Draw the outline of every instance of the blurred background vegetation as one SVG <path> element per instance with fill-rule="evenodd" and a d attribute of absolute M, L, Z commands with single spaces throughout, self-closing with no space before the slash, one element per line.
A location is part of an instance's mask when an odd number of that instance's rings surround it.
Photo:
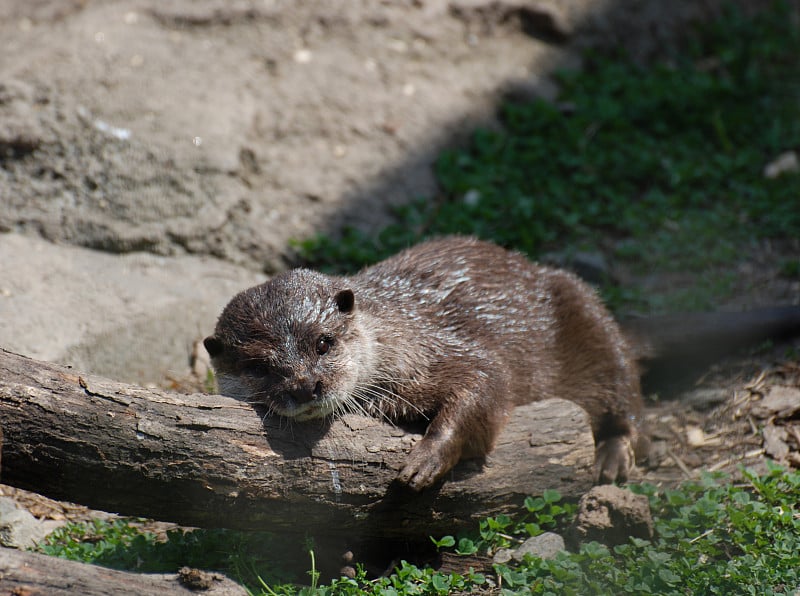
<path fill-rule="evenodd" d="M 322 236 L 296 243 L 307 264 L 335 272 L 351 272 L 428 237 L 447 234 L 470 234 L 517 249 L 536 259 L 552 251 L 597 253 L 638 275 L 651 271 L 703 273 L 692 285 L 649 297 L 633 287 L 605 286 L 604 293 L 612 307 L 646 311 L 709 309 L 733 291 L 737 264 L 757 250 L 763 239 L 800 239 L 800 185 L 795 152 L 800 145 L 800 31 L 784 5 L 780 5 L 752 20 L 731 8 L 722 20 L 708 24 L 654 64 L 641 65 L 621 53 L 606 50 L 586 53 L 581 71 L 557 73 L 562 92 L 555 103 L 539 101 L 501 105 L 501 129 L 475 131 L 467 145 L 442 153 L 435 166 L 440 192 L 434 197 L 424 197 L 395 211 L 397 222 L 372 235 L 347 227 L 338 238 Z M 798 254 L 782 257 L 781 274 L 797 278 L 800 273 Z"/>

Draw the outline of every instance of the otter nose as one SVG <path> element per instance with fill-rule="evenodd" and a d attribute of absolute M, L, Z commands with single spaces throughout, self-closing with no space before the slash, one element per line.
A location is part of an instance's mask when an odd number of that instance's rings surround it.
<path fill-rule="evenodd" d="M 306 403 L 318 398 L 321 396 L 322 389 L 321 382 L 310 379 L 300 379 L 289 388 L 289 393 L 294 400 L 299 404 Z"/>

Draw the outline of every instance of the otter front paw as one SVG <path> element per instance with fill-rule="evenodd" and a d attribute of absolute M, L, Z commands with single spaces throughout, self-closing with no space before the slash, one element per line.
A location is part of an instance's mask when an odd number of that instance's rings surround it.
<path fill-rule="evenodd" d="M 616 482 L 625 482 L 628 478 L 629 473 L 635 464 L 635 457 L 630 436 L 615 436 L 600 442 L 596 449 L 595 472 L 595 479 L 597 484 L 610 484 Z"/>
<path fill-rule="evenodd" d="M 420 491 L 433 485 L 456 464 L 460 457 L 460 453 L 453 453 L 454 449 L 445 442 L 440 443 L 424 439 L 413 448 L 408 457 L 403 468 L 397 477 L 399 481 L 415 491 Z"/>
<path fill-rule="evenodd" d="M 415 491 L 420 491 L 431 486 L 449 470 L 438 457 L 421 453 L 421 450 L 416 450 L 410 454 L 403 468 L 398 476 L 398 480 Z"/>

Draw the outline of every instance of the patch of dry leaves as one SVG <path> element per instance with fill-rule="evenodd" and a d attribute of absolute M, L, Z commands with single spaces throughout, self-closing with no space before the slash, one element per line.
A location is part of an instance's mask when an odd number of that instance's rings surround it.
<path fill-rule="evenodd" d="M 795 347 L 779 346 L 766 355 L 730 360 L 713 367 L 697 383 L 695 388 L 674 399 L 649 405 L 646 411 L 646 420 L 652 441 L 651 458 L 633 480 L 669 485 L 685 480 L 697 478 L 702 470 L 726 472 L 736 478 L 742 466 L 764 472 L 766 458 L 791 467 L 800 468 L 800 362 L 797 358 L 786 359 L 786 352 L 798 353 Z"/>

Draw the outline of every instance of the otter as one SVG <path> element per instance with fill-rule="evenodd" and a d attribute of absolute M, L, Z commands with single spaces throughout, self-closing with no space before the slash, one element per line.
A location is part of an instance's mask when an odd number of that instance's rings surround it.
<path fill-rule="evenodd" d="M 393 422 L 423 420 L 428 423 L 423 438 L 414 446 L 397 478 L 416 492 L 435 484 L 461 459 L 486 456 L 514 406 L 536 400 L 560 397 L 575 401 L 589 413 L 596 446 L 596 480 L 605 483 L 626 480 L 633 465 L 642 407 L 638 367 L 622 332 L 591 287 L 569 272 L 534 264 L 522 255 L 474 238 L 447 237 L 415 246 L 348 277 L 329 276 L 306 269 L 292 269 L 235 296 L 221 313 L 213 335 L 205 339 L 222 394 L 264 405 L 271 414 L 302 421 L 353 412 L 383 417 Z"/>

